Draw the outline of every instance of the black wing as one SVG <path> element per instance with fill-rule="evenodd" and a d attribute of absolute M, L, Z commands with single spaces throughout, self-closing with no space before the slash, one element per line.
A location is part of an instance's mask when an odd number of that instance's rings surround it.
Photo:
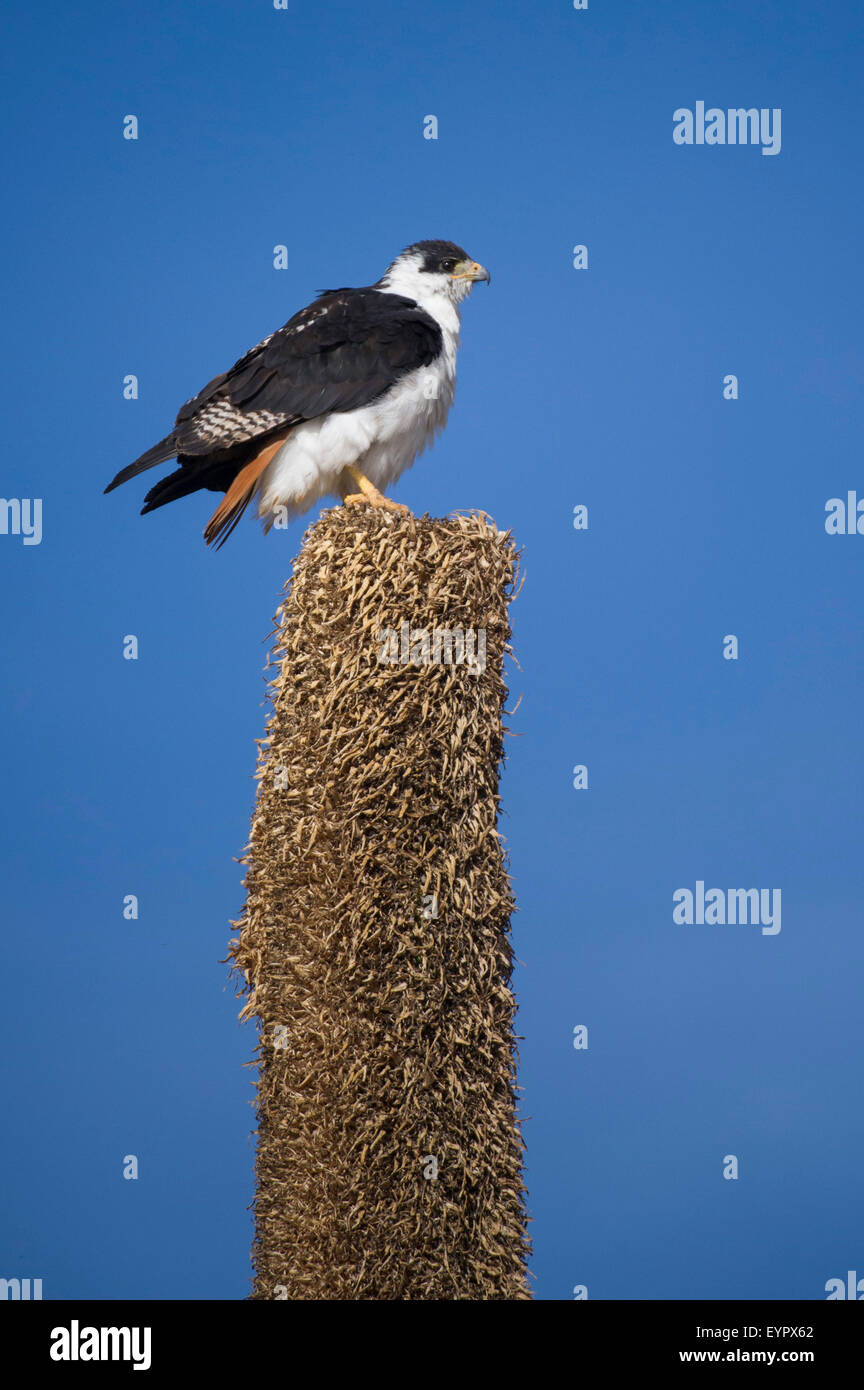
<path fill-rule="evenodd" d="M 229 371 L 216 377 L 180 409 L 172 433 L 115 476 L 106 492 L 146 469 L 175 456 L 182 467 L 158 483 L 146 497 L 145 512 L 198 489 L 227 490 L 238 471 L 268 443 L 297 424 L 331 412 L 344 413 L 370 404 L 388 391 L 400 377 L 430 363 L 442 349 L 441 327 L 414 300 L 370 288 L 329 290 L 242 357 Z"/>

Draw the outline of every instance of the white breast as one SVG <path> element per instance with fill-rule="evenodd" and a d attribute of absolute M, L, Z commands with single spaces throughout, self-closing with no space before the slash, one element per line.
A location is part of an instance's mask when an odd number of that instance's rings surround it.
<path fill-rule="evenodd" d="M 297 426 L 262 474 L 258 492 L 258 512 L 267 530 L 276 515 L 298 516 L 324 496 L 340 495 L 340 476 L 347 465 L 359 468 L 380 491 L 388 487 L 414 462 L 445 424 L 454 397 L 460 320 L 453 304 L 433 295 L 421 306 L 441 324 L 443 349 L 434 362 L 400 379 L 386 395 L 369 406 L 343 414 L 334 413 Z"/>

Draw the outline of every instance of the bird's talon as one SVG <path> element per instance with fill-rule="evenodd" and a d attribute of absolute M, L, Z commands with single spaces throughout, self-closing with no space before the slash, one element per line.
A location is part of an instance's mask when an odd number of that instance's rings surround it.
<path fill-rule="evenodd" d="M 343 499 L 344 505 L 355 505 L 364 504 L 379 509 L 412 515 L 410 508 L 404 504 L 398 503 L 377 491 L 373 493 L 360 493 L 346 495 Z"/>

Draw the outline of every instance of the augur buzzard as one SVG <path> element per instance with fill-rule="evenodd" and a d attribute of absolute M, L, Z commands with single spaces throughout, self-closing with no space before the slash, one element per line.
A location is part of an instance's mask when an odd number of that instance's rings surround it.
<path fill-rule="evenodd" d="M 142 514 L 200 489 L 227 493 L 203 531 L 207 544 L 223 544 L 254 497 L 266 531 L 277 517 L 299 516 L 325 495 L 341 496 L 344 501 L 407 511 L 382 494 L 412 463 L 444 425 L 454 396 L 460 305 L 477 281 L 490 279 L 488 272 L 451 241 L 432 240 L 415 243 L 401 253 L 372 287 L 327 290 L 181 407 L 172 432 L 116 475 L 106 492 L 149 468 L 175 457 L 179 467 L 149 490 Z"/>

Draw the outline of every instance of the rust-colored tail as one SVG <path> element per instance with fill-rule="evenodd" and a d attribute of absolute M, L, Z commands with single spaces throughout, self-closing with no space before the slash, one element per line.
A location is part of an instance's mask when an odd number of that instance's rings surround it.
<path fill-rule="evenodd" d="M 218 549 L 225 542 L 242 516 L 254 494 L 260 476 L 284 442 L 287 435 L 272 442 L 238 472 L 223 500 L 208 522 L 203 534 L 208 546 L 215 542 Z"/>

